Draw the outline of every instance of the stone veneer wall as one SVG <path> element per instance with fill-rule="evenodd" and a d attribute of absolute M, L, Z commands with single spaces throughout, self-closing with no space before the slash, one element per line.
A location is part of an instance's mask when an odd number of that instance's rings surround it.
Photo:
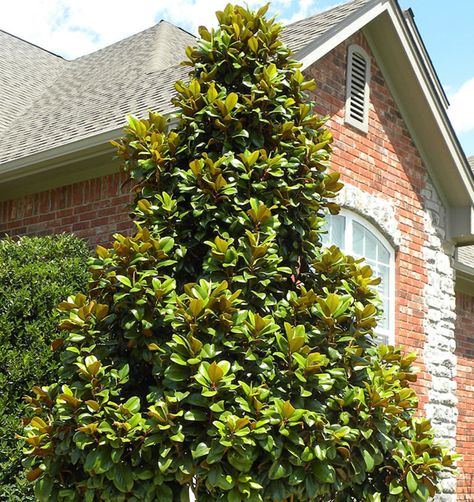
<path fill-rule="evenodd" d="M 456 304 L 455 300 L 453 259 L 454 246 L 446 240 L 447 217 L 445 209 L 431 183 L 427 180 L 426 186 L 422 191 L 425 209 L 424 221 L 427 238 L 424 247 L 424 253 L 428 278 L 428 282 L 425 286 L 424 295 L 426 310 L 424 321 L 425 336 L 424 357 L 426 369 L 431 376 L 431 388 L 428 394 L 428 402 L 425 406 L 425 410 L 440 438 L 454 449 L 456 445 L 456 428 L 458 419 L 456 373 L 455 332 Z M 456 477 L 446 477 L 442 480 L 443 494 L 435 499 L 445 502 L 456 501 Z"/>
<path fill-rule="evenodd" d="M 336 202 L 345 208 L 350 209 L 359 214 L 378 227 L 396 250 L 399 248 L 402 240 L 402 235 L 398 227 L 398 222 L 395 215 L 395 210 L 393 201 L 373 194 L 368 194 L 364 191 L 346 182 L 344 188 L 338 195 Z"/>

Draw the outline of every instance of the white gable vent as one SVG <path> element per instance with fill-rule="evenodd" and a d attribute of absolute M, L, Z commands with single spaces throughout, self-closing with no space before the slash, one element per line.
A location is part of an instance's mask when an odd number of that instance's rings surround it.
<path fill-rule="evenodd" d="M 348 61 L 347 72 L 346 95 L 345 122 L 365 132 L 369 131 L 368 130 L 369 86 L 370 70 L 370 60 L 368 55 L 364 49 L 357 45 L 350 45 L 348 51 Z"/>

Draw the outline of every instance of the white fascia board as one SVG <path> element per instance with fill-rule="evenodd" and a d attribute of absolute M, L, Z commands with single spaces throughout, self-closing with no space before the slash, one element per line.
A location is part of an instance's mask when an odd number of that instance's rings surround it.
<path fill-rule="evenodd" d="M 104 131 L 92 136 L 87 137 L 53 148 L 8 162 L 0 165 L 0 184 L 9 182 L 13 180 L 23 178 L 29 175 L 49 171 L 59 167 L 83 160 L 95 157 L 99 154 L 111 151 L 110 141 L 122 137 L 125 125 L 125 121 L 122 127 L 117 128 Z M 177 122 L 173 117 L 169 122 L 169 127 L 174 127 Z M 171 114 L 165 114 L 168 118 Z"/>
<path fill-rule="evenodd" d="M 120 128 L 107 131 L 50 149 L 18 159 L 0 165 L 0 170 L 1 182 L 5 182 L 31 174 L 49 170 L 69 163 L 72 156 L 76 162 L 91 157 L 90 150 L 102 147 L 104 149 L 111 148 L 108 142 L 122 135 L 123 127 Z M 35 166 L 45 166 L 37 168 Z"/>
<path fill-rule="evenodd" d="M 442 133 L 454 162 L 468 193 L 472 204 L 474 207 L 474 180 L 466 164 L 464 154 L 461 149 L 453 131 L 447 115 L 434 91 L 430 81 L 428 81 L 422 66 L 405 28 L 404 21 L 400 21 L 398 9 L 390 2 L 387 9 L 398 35 L 406 55 L 410 62 L 415 73 L 417 80 L 425 95 L 438 127 Z"/>
<path fill-rule="evenodd" d="M 446 110 L 449 106 L 449 102 L 441 83 L 435 70 L 433 64 L 424 44 L 416 25 L 411 9 L 408 10 L 403 12 L 405 23 L 412 37 L 415 41 L 416 46 L 423 61 L 424 66 L 427 72 L 429 73 L 432 84 L 436 87 L 437 92 Z"/>
<path fill-rule="evenodd" d="M 388 5 L 388 0 L 383 0 L 379 3 L 371 6 L 369 5 L 369 9 L 361 14 L 359 11 L 355 17 L 349 16 L 345 22 L 337 25 L 337 32 L 330 30 L 305 47 L 295 54 L 295 58 L 302 63 L 302 70 L 306 69 L 344 41 L 355 33 L 360 30 L 371 21 L 387 9 Z"/>
<path fill-rule="evenodd" d="M 474 281 L 474 268 L 458 261 L 454 261 L 453 268 L 457 271 L 461 272 L 463 274 L 473 278 Z"/>

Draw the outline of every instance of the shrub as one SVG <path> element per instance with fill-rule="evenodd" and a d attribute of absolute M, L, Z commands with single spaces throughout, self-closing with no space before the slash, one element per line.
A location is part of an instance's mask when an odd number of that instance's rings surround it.
<path fill-rule="evenodd" d="M 334 197 L 342 187 L 337 174 L 328 171 L 331 136 L 304 96 L 315 84 L 305 79 L 279 38 L 280 26 L 264 17 L 266 6 L 255 13 L 230 5 L 217 14 L 220 25 L 216 31 L 200 30 L 201 39 L 187 53 L 191 70 L 189 83 L 177 82 L 178 126 L 168 132 L 166 119 L 152 112 L 145 120 L 130 118 L 125 137 L 115 144 L 134 183 L 136 236 L 116 236 L 112 248 L 98 247 L 87 293 L 69 297 L 62 305 L 61 372 L 57 383 L 36 390 L 31 402 L 35 414 L 26 429 L 32 478 L 38 500 L 81 501 L 187 501 L 189 485 L 200 501 L 386 501 L 395 500 L 422 501 L 434 494 L 439 473 L 453 458 L 435 443 L 429 421 L 414 416 L 418 400 L 408 385 L 417 378 L 411 366 L 414 356 L 393 347 L 375 346 L 373 331 L 380 313 L 371 268 L 334 248 L 321 249 L 320 229 L 327 211 L 338 212 Z"/>
<path fill-rule="evenodd" d="M 31 486 L 25 482 L 21 460 L 21 448 L 14 436 L 20 432 L 19 421 L 24 412 L 23 397 L 35 383 L 45 383 L 57 377 L 57 358 L 53 358 L 49 343 L 57 337 L 56 321 L 53 315 L 53 309 L 64 296 L 84 288 L 87 276 L 86 261 L 89 252 L 85 243 L 75 237 L 63 235 L 44 237 L 24 237 L 18 240 L 7 238 L 0 241 L 0 449 L 0 500 L 19 501 L 33 500 Z"/>

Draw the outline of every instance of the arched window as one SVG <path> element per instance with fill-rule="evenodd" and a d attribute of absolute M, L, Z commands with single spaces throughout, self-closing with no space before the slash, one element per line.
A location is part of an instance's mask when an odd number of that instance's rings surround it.
<path fill-rule="evenodd" d="M 352 212 L 343 209 L 339 215 L 328 215 L 327 220 L 327 233 L 323 237 L 323 245 L 336 245 L 347 254 L 357 257 L 363 257 L 373 270 L 375 275 L 381 277 L 382 281 L 377 287 L 381 299 L 383 303 L 383 317 L 377 326 L 376 333 L 381 343 L 388 344 L 394 344 L 395 304 L 395 250 L 377 229 L 366 220 Z"/>

